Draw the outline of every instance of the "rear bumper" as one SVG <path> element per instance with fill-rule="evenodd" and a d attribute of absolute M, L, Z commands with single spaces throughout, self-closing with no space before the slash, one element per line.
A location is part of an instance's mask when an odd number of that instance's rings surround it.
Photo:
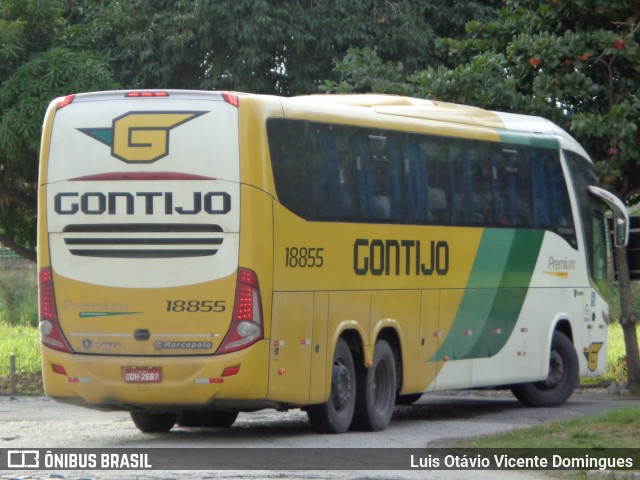
<path fill-rule="evenodd" d="M 219 407 L 243 409 L 259 408 L 270 404 L 266 400 L 268 381 L 269 340 L 263 340 L 245 350 L 218 356 L 160 357 L 139 357 L 84 355 L 64 353 L 44 347 L 42 355 L 44 389 L 49 396 L 59 401 L 105 410 L 130 410 L 140 408 L 168 410 L 177 410 L 193 408 Z M 158 383 L 126 383 L 123 378 L 124 367 L 162 367 L 162 380 Z M 237 373 L 229 376 L 222 376 L 225 368 L 239 366 Z M 53 365 L 63 367 L 66 374 L 54 372 Z"/>

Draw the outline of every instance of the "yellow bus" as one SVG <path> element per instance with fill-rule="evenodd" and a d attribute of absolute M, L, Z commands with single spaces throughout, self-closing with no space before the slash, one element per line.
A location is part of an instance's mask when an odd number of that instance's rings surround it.
<path fill-rule="evenodd" d="M 607 277 L 603 199 L 617 216 L 618 243 L 624 243 L 628 219 L 623 203 L 598 187 L 589 156 L 567 133 L 544 119 L 397 96 L 368 95 L 279 97 L 226 92 L 152 90 L 84 93 L 53 100 L 45 116 L 40 159 L 38 249 L 40 326 L 45 391 L 54 399 L 95 408 L 127 410 L 141 432 L 165 432 L 176 426 L 229 427 L 242 410 L 302 408 L 316 432 L 339 433 L 351 429 L 379 431 L 389 424 L 395 404 L 416 402 L 424 392 L 507 385 L 525 405 L 557 406 L 569 399 L 580 376 L 600 375 L 605 367 L 608 309 L 601 292 Z"/>

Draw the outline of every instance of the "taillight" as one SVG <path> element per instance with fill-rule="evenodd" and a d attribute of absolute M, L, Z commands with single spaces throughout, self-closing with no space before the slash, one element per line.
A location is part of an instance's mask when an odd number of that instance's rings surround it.
<path fill-rule="evenodd" d="M 67 106 L 72 103 L 75 97 L 75 94 L 70 94 L 72 95 L 68 95 L 65 97 L 58 103 L 56 108 L 59 109 L 63 108 Z"/>
<path fill-rule="evenodd" d="M 264 333 L 260 292 L 257 276 L 252 270 L 239 268 L 236 286 L 236 290 L 234 308 L 232 321 L 230 329 L 218 350 L 217 353 L 228 353 L 245 348 L 264 338 Z"/>
<path fill-rule="evenodd" d="M 41 340 L 43 344 L 51 348 L 65 352 L 71 353 L 72 351 L 68 343 L 61 330 L 58 320 L 53 285 L 52 271 L 50 267 L 41 269 L 39 273 L 39 307 L 40 329 Z"/>
<path fill-rule="evenodd" d="M 239 107 L 239 98 L 237 95 L 230 93 L 222 93 L 222 98 L 223 96 L 224 101 L 235 107 Z"/>

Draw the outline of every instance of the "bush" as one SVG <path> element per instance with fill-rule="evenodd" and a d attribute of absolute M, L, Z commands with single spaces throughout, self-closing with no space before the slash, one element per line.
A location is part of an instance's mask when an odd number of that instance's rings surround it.
<path fill-rule="evenodd" d="M 37 281 L 35 269 L 31 268 L 4 268 L 0 273 L 0 321 L 14 326 L 21 325 L 29 325 L 34 327 L 38 327 L 38 312 Z"/>

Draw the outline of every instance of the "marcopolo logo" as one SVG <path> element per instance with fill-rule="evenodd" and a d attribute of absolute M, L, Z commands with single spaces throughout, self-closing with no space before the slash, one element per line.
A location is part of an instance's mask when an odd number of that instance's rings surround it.
<path fill-rule="evenodd" d="M 153 163 L 169 154 L 169 131 L 207 112 L 199 111 L 143 112 L 133 111 L 113 119 L 111 128 L 79 128 L 78 130 L 110 147 L 112 156 L 128 163 Z"/>

